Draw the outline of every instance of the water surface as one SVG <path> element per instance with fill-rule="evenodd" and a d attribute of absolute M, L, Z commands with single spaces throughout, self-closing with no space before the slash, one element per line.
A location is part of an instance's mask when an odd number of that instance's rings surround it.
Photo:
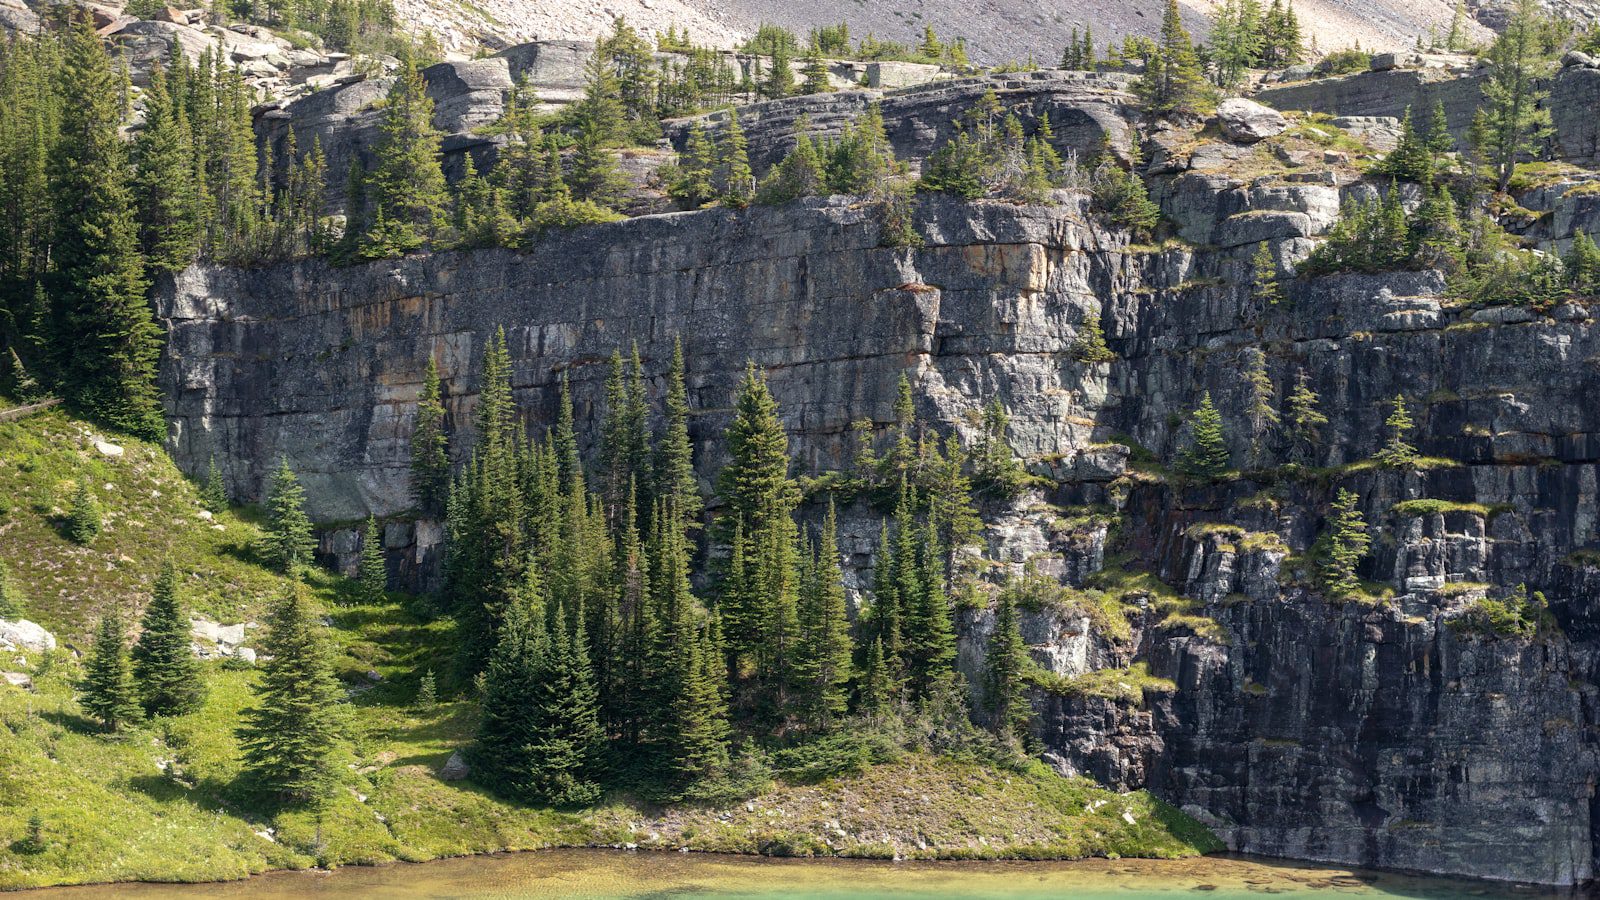
<path fill-rule="evenodd" d="M 401 900 L 444 898 L 611 900 L 701 898 L 719 900 L 864 900 L 871 897 L 893 900 L 1056 900 L 1177 900 L 1257 900 L 1269 896 L 1327 900 L 1334 898 L 1415 898 L 1419 900 L 1546 895 L 1538 891 L 1480 882 L 1461 882 L 1363 870 L 1216 857 L 1176 861 L 1130 860 L 1090 860 L 1070 862 L 932 862 L 900 863 L 840 860 L 783 860 L 697 854 L 568 850 L 453 859 L 429 863 L 345 868 L 332 872 L 279 872 L 241 882 L 199 885 L 110 885 L 28 892 L 27 900 L 100 900 L 113 897 L 140 900 L 223 898 L 250 900 L 393 898 Z"/>

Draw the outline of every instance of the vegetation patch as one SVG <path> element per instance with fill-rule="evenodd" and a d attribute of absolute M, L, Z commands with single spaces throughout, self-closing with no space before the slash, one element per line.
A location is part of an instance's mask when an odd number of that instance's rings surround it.
<path fill-rule="evenodd" d="M 1137 662 L 1127 667 L 1102 669 L 1075 676 L 1065 676 L 1041 670 L 1032 675 L 1034 683 L 1042 689 L 1061 696 L 1102 698 L 1130 705 L 1143 706 L 1147 693 L 1162 694 L 1176 693 L 1177 687 L 1172 680 L 1151 675 L 1146 662 Z"/>

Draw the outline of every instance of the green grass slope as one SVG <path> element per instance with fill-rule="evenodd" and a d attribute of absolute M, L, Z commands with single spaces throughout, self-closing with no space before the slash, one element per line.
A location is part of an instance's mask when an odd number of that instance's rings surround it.
<path fill-rule="evenodd" d="M 595 844 L 800 855 L 1005 857 L 1109 855 L 1183 856 L 1218 848 L 1213 837 L 1175 810 L 1143 794 L 1121 796 L 1033 765 L 1002 771 L 976 760 L 898 751 L 849 774 L 778 781 L 760 797 L 725 808 L 650 809 L 615 798 L 598 809 L 570 814 L 506 803 L 470 782 L 443 782 L 434 772 L 473 735 L 476 706 L 457 697 L 423 710 L 412 706 L 421 673 L 448 666 L 452 635 L 449 621 L 418 618 L 406 602 L 354 605 L 345 580 L 318 572 L 311 586 L 329 615 L 342 676 L 351 693 L 349 779 L 319 824 L 307 812 L 263 810 L 237 785 L 240 763 L 234 728 L 251 699 L 254 672 L 208 662 L 209 696 L 202 711 L 112 737 L 97 734 L 76 705 L 73 686 L 79 667 L 68 648 L 85 648 L 92 621 L 109 605 L 136 616 L 164 558 L 184 571 L 184 599 L 194 611 L 228 623 L 255 619 L 284 580 L 258 563 L 252 549 L 260 530 L 247 510 L 204 519 L 196 492 L 158 447 L 120 438 L 120 458 L 96 450 L 94 429 L 57 411 L 0 426 L 0 555 L 25 599 L 28 617 L 55 631 L 64 648 L 47 659 L 0 653 L 0 670 L 32 674 L 33 692 L 0 684 L 0 888 L 122 880 L 191 881 L 239 878 L 272 868 L 420 860 L 481 852 Z M 106 514 L 103 534 L 87 549 L 65 540 L 60 520 L 80 478 L 92 485 Z M 37 844 L 29 838 L 34 818 L 42 825 Z"/>

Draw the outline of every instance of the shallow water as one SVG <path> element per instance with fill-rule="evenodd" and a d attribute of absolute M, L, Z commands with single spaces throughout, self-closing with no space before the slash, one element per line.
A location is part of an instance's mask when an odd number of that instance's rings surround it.
<path fill-rule="evenodd" d="M 246 899 L 375 897 L 415 900 L 438 898 L 575 898 L 579 900 L 627 900 L 633 898 L 712 898 L 719 900 L 855 900 L 859 898 L 1011 900 L 1137 900 L 1186 897 L 1228 900 L 1286 895 L 1298 898 L 1416 898 L 1420 900 L 1545 895 L 1540 892 L 1477 882 L 1459 882 L 1337 867 L 1318 867 L 1219 857 L 1177 861 L 1091 860 L 1071 862 L 941 863 L 781 860 L 694 854 L 572 850 L 462 858 L 421 864 L 346 868 L 333 872 L 283 872 L 234 883 L 199 885 L 112 885 L 27 892 L 28 900 L 99 900 L 103 898 L 242 898 Z"/>

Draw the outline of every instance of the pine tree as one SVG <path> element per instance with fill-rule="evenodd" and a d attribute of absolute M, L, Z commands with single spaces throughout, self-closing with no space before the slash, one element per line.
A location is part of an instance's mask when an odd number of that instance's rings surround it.
<path fill-rule="evenodd" d="M 813 40 L 803 58 L 804 67 L 803 71 L 804 79 L 800 87 L 800 94 L 810 95 L 832 91 L 829 69 L 816 43 Z"/>
<path fill-rule="evenodd" d="M 1375 172 L 1418 183 L 1430 183 L 1434 174 L 1434 151 L 1430 145 L 1430 136 L 1417 132 L 1411 108 L 1407 107 L 1403 116 L 1401 133 L 1397 146 L 1374 168 Z"/>
<path fill-rule="evenodd" d="M 1319 409 L 1319 397 L 1310 388 L 1308 375 L 1302 368 L 1297 374 L 1295 387 L 1287 399 L 1287 416 L 1292 455 L 1301 463 L 1308 463 L 1321 445 L 1321 428 L 1330 421 Z"/>
<path fill-rule="evenodd" d="M 680 158 L 675 177 L 668 186 L 668 194 L 690 208 L 699 208 L 716 197 L 716 190 L 713 183 L 716 164 L 714 144 L 701 123 L 697 121 L 691 124 L 686 140 L 684 151 Z"/>
<path fill-rule="evenodd" d="M 974 455 L 974 482 L 985 490 L 1003 497 L 1014 497 L 1025 481 L 1026 473 L 1016 458 L 1007 438 L 1009 419 L 1005 408 L 999 397 L 994 397 L 984 409 L 982 425 L 983 431 Z"/>
<path fill-rule="evenodd" d="M 618 168 L 616 158 L 607 147 L 607 139 L 600 126 L 585 122 L 578 132 L 565 181 L 574 198 L 608 208 L 621 203 L 627 184 Z"/>
<path fill-rule="evenodd" d="M 512 796 L 525 797 L 532 793 L 531 750 L 538 739 L 539 720 L 535 704 L 548 647 L 544 600 L 535 583 L 534 591 L 506 609 L 485 673 L 480 723 L 470 755 L 480 781 Z"/>
<path fill-rule="evenodd" d="M 1259 244 L 1252 260 L 1253 288 L 1253 298 L 1264 307 L 1276 305 L 1283 301 L 1284 295 L 1278 275 L 1278 266 L 1268 242 L 1264 241 Z"/>
<path fill-rule="evenodd" d="M 118 731 L 139 720 L 140 712 L 129 664 L 125 626 L 119 614 L 111 610 L 102 615 L 85 664 L 85 677 L 79 686 L 81 705 L 109 732 Z"/>
<path fill-rule="evenodd" d="M 1600 248 L 1586 232 L 1579 231 L 1574 236 L 1570 250 L 1564 261 L 1564 271 L 1573 292 L 1580 296 L 1591 296 L 1600 291 Z"/>
<path fill-rule="evenodd" d="M 442 386 L 436 361 L 430 356 L 417 404 L 416 418 L 410 443 L 411 453 L 410 469 L 412 493 L 420 512 L 436 516 L 443 512 L 449 491 L 450 465 L 448 439 L 445 429 L 445 411 L 442 400 Z"/>
<path fill-rule="evenodd" d="M 3 561 L 0 561 L 0 621 L 15 621 L 23 618 L 23 599 L 19 589 L 11 580 L 9 571 Z"/>
<path fill-rule="evenodd" d="M 339 757 L 345 730 L 344 694 L 334 674 L 324 630 L 302 584 L 297 581 L 288 586 L 271 607 L 261 648 L 265 659 L 255 693 L 257 704 L 243 713 L 243 723 L 238 732 L 245 771 L 260 790 L 282 802 L 316 808 L 332 794 L 340 775 Z"/>
<path fill-rule="evenodd" d="M 1013 589 L 1009 588 L 1000 592 L 995 608 L 993 631 L 989 640 L 985 665 L 985 697 L 988 710 L 992 716 L 991 729 L 1003 740 L 1019 740 L 1026 736 L 1032 710 L 1026 692 L 1026 677 L 1031 661 L 1021 633 Z"/>
<path fill-rule="evenodd" d="M 1192 114 L 1205 111 L 1211 105 L 1212 97 L 1188 31 L 1183 25 L 1177 0 L 1168 0 L 1162 24 L 1158 51 L 1147 60 L 1146 69 L 1134 88 L 1152 114 L 1163 115 L 1179 112 Z"/>
<path fill-rule="evenodd" d="M 920 531 L 915 562 L 915 575 L 905 583 L 901 596 L 911 595 L 912 601 L 907 605 L 905 623 L 905 651 L 907 662 L 907 685 L 910 698 L 916 702 L 931 699 L 955 677 L 954 664 L 957 650 L 948 597 L 944 582 L 944 567 L 934 522 L 928 522 Z M 917 530 L 908 517 L 898 523 L 902 530 Z"/>
<path fill-rule="evenodd" d="M 380 140 L 374 148 L 376 164 L 367 177 L 367 201 L 382 212 L 381 221 L 368 230 L 362 252 L 369 257 L 399 256 L 414 251 L 438 236 L 443 225 L 448 194 L 440 162 L 442 135 L 433 124 L 433 103 L 414 58 L 407 56 L 390 90 L 383 111 Z"/>
<path fill-rule="evenodd" d="M 268 560 L 281 571 L 292 573 L 301 565 L 309 562 L 316 544 L 313 536 L 311 523 L 304 511 L 304 490 L 284 457 L 269 483 L 266 501 L 266 528 L 262 537 L 262 550 Z"/>
<path fill-rule="evenodd" d="M 729 529 L 735 520 L 742 520 L 747 534 L 758 534 L 770 521 L 789 518 L 799 499 L 799 489 L 789 477 L 788 439 L 766 380 L 750 363 L 735 403 L 734 416 L 725 437 L 730 460 L 718 476 L 718 493 L 725 505 L 724 527 Z"/>
<path fill-rule="evenodd" d="M 145 126 L 133 145 L 138 167 L 135 187 L 141 243 L 148 266 L 155 272 L 179 270 L 192 262 L 198 250 L 200 212 L 193 173 L 194 150 L 193 135 L 183 103 L 175 103 L 169 92 L 164 67 L 158 62 L 151 67 L 149 87 L 145 94 Z"/>
<path fill-rule="evenodd" d="M 1442 100 L 1435 102 L 1430 119 L 1426 127 L 1421 133 L 1421 140 L 1425 147 L 1437 160 L 1442 157 L 1455 151 L 1456 145 Z"/>
<path fill-rule="evenodd" d="M 80 411 L 104 421 L 108 425 L 151 440 L 163 439 L 166 430 L 155 378 L 162 337 L 144 295 L 143 261 L 139 253 L 124 143 L 119 134 L 121 90 L 98 34 L 86 13 L 78 16 L 67 37 L 58 90 L 74 102 L 62 103 L 59 139 L 50 157 L 50 189 L 55 201 L 55 233 L 49 256 L 54 267 L 52 298 L 54 347 L 66 399 Z"/>
<path fill-rule="evenodd" d="M 387 568 L 381 530 L 370 514 L 363 530 L 358 576 L 359 595 L 362 603 L 373 604 L 380 603 L 385 599 L 387 586 Z"/>
<path fill-rule="evenodd" d="M 1105 335 L 1100 323 L 1100 317 L 1097 313 L 1085 313 L 1083 323 L 1075 339 L 1071 349 L 1072 356 L 1078 361 L 1091 364 L 1115 361 L 1118 356 L 1107 346 Z"/>
<path fill-rule="evenodd" d="M 1260 464 L 1264 457 L 1270 433 L 1280 424 L 1280 417 L 1273 403 L 1276 391 L 1267 370 L 1266 354 L 1259 349 L 1249 351 L 1249 359 L 1245 373 L 1245 383 L 1249 392 L 1248 409 L 1251 439 L 1251 457 L 1255 463 Z"/>
<path fill-rule="evenodd" d="M 77 544 L 87 546 L 99 535 L 102 527 L 101 514 L 98 504 L 84 477 L 79 479 L 69 510 L 66 527 L 68 537 Z"/>
<path fill-rule="evenodd" d="M 199 496 L 202 506 L 208 511 L 215 513 L 221 513 L 227 510 L 229 503 L 226 489 L 221 472 L 213 455 L 209 460 L 205 479 L 199 492 Z"/>
<path fill-rule="evenodd" d="M 673 357 L 668 374 L 666 395 L 664 403 L 665 417 L 662 437 L 657 449 L 656 492 L 676 514 L 686 535 L 700 527 L 700 518 L 704 506 L 693 464 L 693 446 L 689 436 L 688 421 L 690 412 L 685 381 L 686 367 L 681 338 L 675 338 Z"/>
<path fill-rule="evenodd" d="M 155 583 L 150 603 L 146 607 L 141 625 L 141 633 L 132 649 L 133 675 L 145 714 L 152 716 L 176 716 L 195 711 L 203 703 L 205 692 L 203 673 L 191 649 L 190 621 L 178 596 L 178 578 L 175 570 L 170 563 L 164 565 Z"/>
<path fill-rule="evenodd" d="M 1329 595 L 1336 598 L 1347 597 L 1359 589 L 1360 584 L 1355 567 L 1366 554 L 1371 542 L 1364 519 L 1358 507 L 1359 499 L 1353 492 L 1340 488 L 1329 516 L 1329 530 L 1324 537 L 1321 571 L 1324 586 Z"/>
<path fill-rule="evenodd" d="M 595 778 L 603 749 L 604 734 L 599 723 L 599 703 L 586 649 L 587 642 L 580 617 L 573 611 L 562 611 L 550 626 L 550 633 L 533 700 L 535 720 L 532 744 L 528 747 L 525 791 L 530 799 L 556 806 L 575 806 L 590 803 L 599 797 L 599 786 Z"/>
<path fill-rule="evenodd" d="M 1450 25 L 1445 44 L 1446 49 L 1453 52 L 1464 49 L 1467 41 L 1467 14 L 1464 0 L 1456 0 Z"/>
<path fill-rule="evenodd" d="M 1178 467 L 1183 473 L 1195 478 L 1212 480 L 1220 478 L 1228 472 L 1230 460 L 1221 417 L 1211 400 L 1210 394 L 1208 390 L 1202 394 L 1201 403 L 1190 416 L 1190 432 L 1188 444 L 1179 456 Z"/>
<path fill-rule="evenodd" d="M 794 92 L 794 76 L 791 67 L 791 52 L 783 42 L 778 42 L 773 45 L 767 80 L 762 87 L 762 95 L 768 99 L 779 99 L 788 96 Z"/>
<path fill-rule="evenodd" d="M 416 708 L 425 710 L 433 708 L 438 702 L 437 686 L 434 672 L 431 668 L 425 671 L 420 681 L 414 704 Z"/>
<path fill-rule="evenodd" d="M 1416 461 L 1417 449 L 1408 443 L 1407 439 L 1414 426 L 1402 394 L 1397 394 L 1394 400 L 1392 411 L 1385 423 L 1388 434 L 1387 441 L 1375 458 L 1384 465 L 1398 468 L 1408 466 Z"/>
<path fill-rule="evenodd" d="M 727 205 L 741 207 L 747 205 L 753 196 L 755 186 L 748 156 L 748 142 L 736 112 L 730 111 L 722 142 L 717 146 L 717 163 L 714 174 L 714 183 L 720 199 Z"/>
<path fill-rule="evenodd" d="M 895 693 L 894 680 L 888 669 L 887 657 L 881 637 L 875 636 L 868 648 L 858 691 L 857 710 L 862 716 L 875 720 L 887 715 L 891 711 Z"/>
<path fill-rule="evenodd" d="M 795 124 L 795 146 L 778 165 L 773 167 L 761 184 L 756 196 L 756 202 L 776 205 L 805 197 L 816 196 L 823 190 L 825 177 L 820 156 L 808 133 L 809 123 L 803 115 Z"/>
<path fill-rule="evenodd" d="M 1545 18 L 1539 0 L 1516 0 L 1506 25 L 1486 54 L 1491 73 L 1483 87 L 1484 100 L 1473 123 L 1474 142 L 1494 172 L 1499 191 L 1505 192 L 1509 188 L 1518 160 L 1535 151 L 1551 129 L 1551 112 L 1544 104 L 1549 92 L 1536 87 L 1550 69 L 1549 54 L 1544 46 Z"/>
<path fill-rule="evenodd" d="M 836 537 L 838 519 L 831 498 L 822 527 L 821 538 L 809 568 L 799 613 L 801 637 L 796 668 L 802 687 L 802 717 L 814 730 L 826 731 L 844 714 L 848 701 L 847 689 L 851 676 L 851 651 L 848 614 Z"/>

